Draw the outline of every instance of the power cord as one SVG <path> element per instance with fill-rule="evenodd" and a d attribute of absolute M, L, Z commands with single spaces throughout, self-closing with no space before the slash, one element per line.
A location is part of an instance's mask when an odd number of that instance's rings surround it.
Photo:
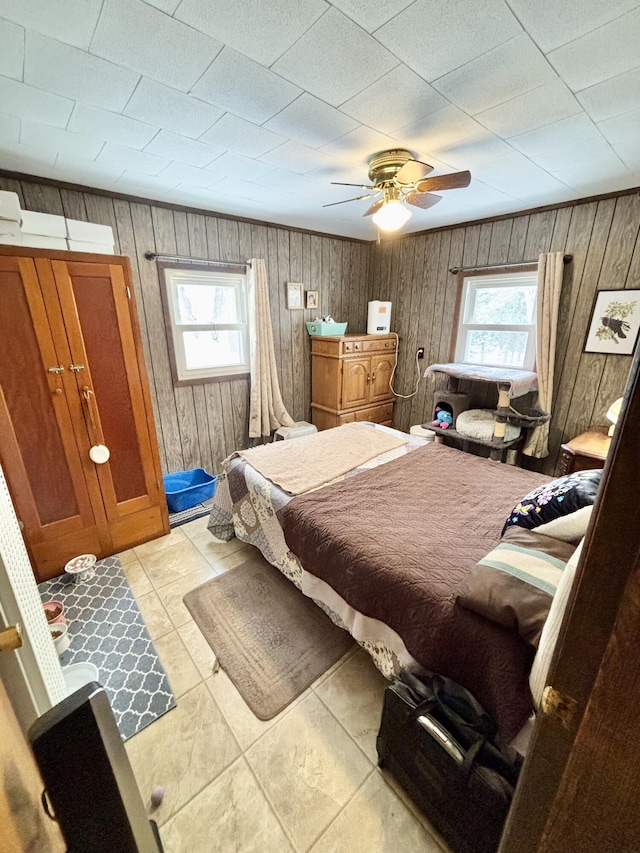
<path fill-rule="evenodd" d="M 391 334 L 395 335 L 396 341 L 395 362 L 389 381 L 389 387 L 394 396 L 403 399 L 409 399 L 417 394 L 421 377 L 420 367 L 418 361 L 418 351 L 416 350 L 415 360 L 417 375 L 416 386 L 414 392 L 408 395 L 403 395 L 396 392 L 393 387 L 393 381 L 398 363 L 399 341 L 399 337 L 397 333 L 393 332 Z"/>

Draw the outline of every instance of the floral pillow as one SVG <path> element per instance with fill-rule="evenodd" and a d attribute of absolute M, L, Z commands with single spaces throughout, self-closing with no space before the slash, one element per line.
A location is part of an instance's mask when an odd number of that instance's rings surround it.
<path fill-rule="evenodd" d="M 602 473 L 601 469 L 575 472 L 564 476 L 538 487 L 526 495 L 518 502 L 509 515 L 502 530 L 502 536 L 508 528 L 515 525 L 529 529 L 534 528 L 575 512 L 594 503 Z"/>

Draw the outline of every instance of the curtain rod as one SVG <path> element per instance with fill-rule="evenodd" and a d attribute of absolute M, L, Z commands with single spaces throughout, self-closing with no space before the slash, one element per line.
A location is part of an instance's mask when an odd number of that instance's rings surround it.
<path fill-rule="evenodd" d="M 457 274 L 461 272 L 472 272 L 500 268 L 506 268 L 511 269 L 526 266 L 532 266 L 537 265 L 538 261 L 536 260 L 516 263 L 501 264 L 497 263 L 488 265 L 471 267 L 453 267 L 448 270 L 452 274 Z M 565 263 L 572 261 L 573 255 L 569 254 L 565 254 L 563 258 Z"/>
<path fill-rule="evenodd" d="M 170 261 L 184 263 L 225 266 L 233 266 L 246 268 L 251 267 L 250 261 L 242 262 L 223 261 L 200 258 L 192 258 L 173 255 L 166 255 L 150 251 L 145 252 L 145 259 L 151 260 Z"/>

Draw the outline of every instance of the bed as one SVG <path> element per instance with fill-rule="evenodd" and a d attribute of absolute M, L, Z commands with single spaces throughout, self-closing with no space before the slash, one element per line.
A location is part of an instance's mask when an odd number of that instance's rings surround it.
<path fill-rule="evenodd" d="M 226 540 L 234 536 L 259 548 L 265 558 L 341 625 L 368 651 L 387 678 L 404 668 L 433 670 L 448 676 L 467 687 L 496 719 L 501 735 L 509 741 L 520 729 L 532 710 L 528 676 L 535 650 L 515 633 L 455 604 L 455 588 L 478 561 L 498 542 L 504 520 L 520 496 L 550 479 L 539 474 L 505 466 L 436 444 L 424 445 L 420 440 L 379 425 L 375 427 L 402 438 L 405 443 L 344 473 L 319 488 L 292 497 L 236 454 L 229 458 L 220 477 L 208 526 L 214 536 Z"/>

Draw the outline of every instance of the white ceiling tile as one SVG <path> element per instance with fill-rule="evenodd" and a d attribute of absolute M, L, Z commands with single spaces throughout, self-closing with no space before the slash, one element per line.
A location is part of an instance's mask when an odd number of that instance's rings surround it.
<path fill-rule="evenodd" d="M 25 30 L 22 27 L 11 22 L 0 19 L 0 43 L 3 47 L 0 51 L 0 75 L 10 77 L 21 80 L 23 71 Z"/>
<path fill-rule="evenodd" d="M 98 18 L 102 4 L 102 0 L 39 0 L 0 0 L 0 17 L 13 21 L 27 28 L 80 48 L 88 49 Z"/>
<path fill-rule="evenodd" d="M 615 152 L 630 170 L 640 176 L 640 146 L 635 141 L 612 145 Z"/>
<path fill-rule="evenodd" d="M 423 152 L 439 149 L 459 142 L 470 137 L 482 134 L 484 129 L 479 123 L 454 106 L 450 105 L 427 116 L 395 132 L 394 135 L 401 143 L 420 148 Z"/>
<path fill-rule="evenodd" d="M 439 160 L 458 170 L 471 170 L 488 160 L 503 156 L 513 150 L 504 140 L 484 130 L 481 134 L 463 140 L 440 148 L 434 148 L 430 152 Z"/>
<path fill-rule="evenodd" d="M 524 133 L 581 112 L 580 104 L 561 80 L 543 85 L 532 91 L 476 115 L 477 121 L 496 134 L 505 138 Z"/>
<path fill-rule="evenodd" d="M 215 185 L 215 191 L 224 193 L 239 198 L 243 198 L 270 204 L 276 204 L 284 201 L 285 203 L 290 200 L 289 196 L 278 189 L 262 186 L 256 183 L 245 181 L 240 179 L 226 178 Z"/>
<path fill-rule="evenodd" d="M 217 145 L 248 157 L 258 157 L 286 141 L 283 137 L 227 112 L 209 131 L 201 136 L 200 140 L 208 144 Z"/>
<path fill-rule="evenodd" d="M 576 93 L 577 98 L 594 121 L 601 121 L 631 110 L 640 106 L 640 66 L 634 69 L 582 90 Z"/>
<path fill-rule="evenodd" d="M 289 48 L 328 8 L 328 4 L 322 0 L 271 0 L 264 2 L 253 0 L 182 0 L 175 17 L 214 37 L 259 63 L 269 66 Z"/>
<path fill-rule="evenodd" d="M 637 0 L 611 0 L 605 3 L 600 0 L 564 0 L 560 3 L 556 0 L 507 0 L 522 24 L 545 53 L 576 39 L 618 17 L 637 5 Z"/>
<path fill-rule="evenodd" d="M 144 195 L 148 192 L 154 192 L 159 195 L 163 195 L 176 187 L 179 182 L 170 178 L 165 179 L 163 175 L 155 176 L 147 175 L 130 170 L 125 170 L 117 180 L 114 188 L 120 192 Z"/>
<path fill-rule="evenodd" d="M 140 121 L 179 133 L 185 136 L 196 138 L 200 136 L 222 116 L 223 111 L 191 96 L 143 77 L 126 107 L 124 113 Z"/>
<path fill-rule="evenodd" d="M 380 27 L 411 4 L 414 0 L 332 0 L 332 5 L 336 6 L 350 18 L 367 31 L 371 33 Z"/>
<path fill-rule="evenodd" d="M 500 0 L 485 0 L 481 3 L 471 3 L 466 0 L 449 0 L 445 4 L 439 0 L 418 0 L 377 31 L 376 38 L 402 59 L 427 81 L 431 82 L 520 33 L 522 28 L 506 4 Z"/>
<path fill-rule="evenodd" d="M 640 6 L 634 10 L 587 34 L 549 53 L 549 59 L 560 75 L 574 91 L 578 91 L 639 66 L 638 47 L 640 28 Z"/>
<path fill-rule="evenodd" d="M 144 1 L 169 15 L 173 15 L 180 4 L 181 0 L 146 0 Z"/>
<path fill-rule="evenodd" d="M 41 90 L 8 78 L 0 77 L 0 104 L 3 112 L 16 116 L 22 119 L 34 120 L 60 127 L 66 127 L 73 108 L 73 101 Z"/>
<path fill-rule="evenodd" d="M 73 158 L 60 154 L 56 161 L 55 170 L 59 175 L 59 179 L 91 185 L 95 185 L 99 182 L 113 184 L 125 170 L 125 164 L 121 165 L 85 160 L 81 158 Z"/>
<path fill-rule="evenodd" d="M 180 90 L 187 91 L 194 85 L 222 48 L 221 43 L 138 0 L 106 0 L 91 44 L 91 53 Z"/>
<path fill-rule="evenodd" d="M 588 140 L 573 141 L 573 143 L 553 146 L 546 150 L 530 155 L 531 160 L 544 169 L 554 174 L 571 169 L 578 163 L 586 169 L 597 171 L 610 165 L 615 167 L 620 164 L 616 162 L 618 158 L 607 141 L 599 135 Z"/>
<path fill-rule="evenodd" d="M 570 168 L 554 173 L 560 179 L 569 186 L 579 191 L 582 196 L 592 195 L 626 189 L 637 185 L 637 175 L 627 169 L 623 162 L 619 160 L 604 164 L 596 171 L 579 163 Z"/>
<path fill-rule="evenodd" d="M 486 162 L 475 169 L 474 174 L 476 179 L 507 194 L 520 198 L 524 196 L 529 192 L 551 192 L 561 189 L 559 180 L 534 164 L 523 155 L 514 151 L 502 157 Z"/>
<path fill-rule="evenodd" d="M 569 117 L 528 132 L 513 136 L 508 139 L 509 144 L 526 155 L 530 156 L 556 148 L 583 143 L 601 136 L 595 124 L 586 114 L 581 112 Z"/>
<path fill-rule="evenodd" d="M 208 188 L 220 180 L 220 176 L 213 173 L 214 172 L 180 163 L 173 162 L 162 171 L 159 176 L 163 181 L 168 182 L 173 181 L 174 185 L 181 184 L 202 188 Z"/>
<path fill-rule="evenodd" d="M 157 175 L 169 164 L 169 160 L 154 155 L 117 145 L 109 142 L 104 147 L 96 159 L 97 163 L 123 171 L 127 169 L 147 175 Z"/>
<path fill-rule="evenodd" d="M 284 136 L 313 147 L 318 147 L 331 141 L 355 129 L 360 124 L 339 111 L 307 93 L 303 93 L 300 97 L 267 122 L 264 127 Z"/>
<path fill-rule="evenodd" d="M 192 93 L 203 100 L 224 108 L 245 119 L 261 124 L 276 114 L 301 94 L 301 90 L 264 67 L 233 50 L 225 47 L 207 71 L 193 88 Z"/>
<path fill-rule="evenodd" d="M 362 126 L 323 147 L 322 150 L 348 164 L 361 164 L 367 161 L 372 154 L 382 150 L 398 147 L 398 141 L 366 126 Z"/>
<path fill-rule="evenodd" d="M 23 171 L 26 173 L 44 174 L 40 169 L 46 168 L 49 169 L 53 168 L 57 155 L 55 151 L 46 152 L 40 148 L 36 148 L 22 144 L 18 144 L 0 139 L 0 159 L 4 169 L 9 169 L 13 170 L 14 163 L 17 162 L 22 166 L 16 171 Z"/>
<path fill-rule="evenodd" d="M 274 171 L 273 167 L 255 159 L 231 152 L 227 152 L 213 162 L 208 168 L 217 173 L 223 174 L 230 177 L 243 179 L 249 181 L 255 181 Z"/>
<path fill-rule="evenodd" d="M 399 65 L 388 73 L 342 105 L 339 109 L 380 132 L 389 133 L 439 109 L 447 105 L 447 101 L 432 87 L 405 65 Z"/>
<path fill-rule="evenodd" d="M 557 79 L 557 75 L 543 55 L 526 33 L 522 33 L 517 36 L 435 81 L 432 85 L 451 102 L 472 115 L 518 96 L 539 86 Z"/>
<path fill-rule="evenodd" d="M 163 130 L 143 149 L 147 152 L 161 156 L 171 160 L 175 160 L 181 163 L 197 167 L 206 166 L 224 153 L 226 149 L 220 146 L 209 145 L 168 131 Z"/>
<path fill-rule="evenodd" d="M 0 114 L 0 140 L 10 143 L 18 143 L 21 124 L 20 119 L 14 116 L 4 114 Z"/>
<path fill-rule="evenodd" d="M 319 192 L 326 191 L 329 185 L 325 176 L 312 175 L 293 172 L 287 169 L 277 169 L 272 171 L 261 180 L 262 185 L 274 187 L 288 193 L 309 196 L 313 195 Z"/>
<path fill-rule="evenodd" d="M 139 75 L 73 47 L 61 43 L 27 30 L 24 82 L 69 98 L 116 111 L 122 110 L 133 92 L 139 79 Z"/>
<path fill-rule="evenodd" d="M 70 120 L 67 129 L 75 132 L 97 137 L 132 148 L 141 149 L 158 133 L 158 128 L 125 116 L 82 104 L 76 103 Z"/>
<path fill-rule="evenodd" d="M 62 153 L 70 157 L 77 157 L 92 160 L 96 157 L 104 145 L 105 140 L 41 124 L 37 122 L 23 121 L 21 131 L 20 142 L 41 150 L 58 154 Z"/>
<path fill-rule="evenodd" d="M 330 104 L 337 106 L 353 96 L 379 78 L 398 64 L 398 60 L 374 39 L 335 8 L 331 9 L 273 65 L 273 70 Z"/>
<path fill-rule="evenodd" d="M 449 202 L 474 208 L 480 209 L 484 206 L 494 205 L 508 203 L 514 204 L 514 196 L 496 189 L 473 178 L 468 187 L 453 191 L 443 191 L 443 197 Z"/>
<path fill-rule="evenodd" d="M 640 148 L 640 108 L 606 120 L 598 124 L 599 129 L 608 141 L 615 144 L 636 141 Z"/>
<path fill-rule="evenodd" d="M 261 156 L 262 161 L 275 167 L 284 168 L 303 174 L 314 169 L 329 167 L 333 165 L 332 158 L 324 153 L 289 140 L 282 145 Z"/>

